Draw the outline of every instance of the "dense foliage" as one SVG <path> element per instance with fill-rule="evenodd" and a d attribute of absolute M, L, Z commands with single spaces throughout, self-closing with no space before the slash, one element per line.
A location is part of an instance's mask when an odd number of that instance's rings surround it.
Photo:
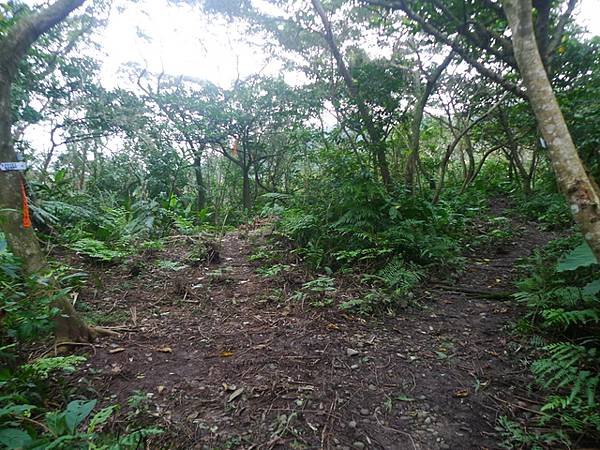
<path fill-rule="evenodd" d="M 546 145 L 540 140 L 534 116 L 516 81 L 517 68 L 506 42 L 507 23 L 497 2 L 482 2 L 466 11 L 465 2 L 449 1 L 445 15 L 431 2 L 322 2 L 331 23 L 321 17 L 313 2 L 274 1 L 264 10 L 247 2 L 203 2 L 202 14 L 224 15 L 237 26 L 274 41 L 271 55 L 299 80 L 293 84 L 282 74 L 243 76 L 227 87 L 177 74 L 153 73 L 133 63 L 123 70 L 130 79 L 122 88 L 106 88 L 95 46 L 108 6 L 103 2 L 66 20 L 37 41 L 23 61 L 12 85 L 11 109 L 15 147 L 31 165 L 25 176 L 33 224 L 52 261 L 46 273 L 26 274 L 0 234 L 0 400 L 0 444 L 8 448 L 133 448 L 160 430 L 131 428 L 117 439 L 102 430 L 117 406 L 96 407 L 96 402 L 61 388 L 62 373 L 73 371 L 83 358 L 41 356 L 29 362 L 23 349 L 45 340 L 52 331 L 57 299 L 68 297 L 84 283 L 87 275 L 67 267 L 68 255 L 77 254 L 98 265 L 121 264 L 145 249 L 162 248 L 169 236 L 218 233 L 261 216 L 275 222 L 276 236 L 316 275 L 293 295 L 298 299 L 331 291 L 335 275 L 357 274 L 370 293 L 336 306 L 358 315 L 398 314 L 417 285 L 431 273 L 453 274 L 463 269 L 465 251 L 503 241 L 513 233 L 502 220 L 488 221 L 490 199 L 509 198 L 515 213 L 536 222 L 540 227 L 570 235 L 533 258 L 530 277 L 520 283 L 516 297 L 529 311 L 518 329 L 539 339 L 538 357 L 530 366 L 545 400 L 539 422 L 555 428 L 549 433 L 531 436 L 506 419 L 501 422 L 512 445 L 569 444 L 574 436 L 600 437 L 600 344 L 598 340 L 600 280 L 592 251 L 578 240 L 570 212 L 557 188 Z M 561 23 L 561 2 L 548 2 L 547 29 L 564 34 L 544 40 L 547 69 L 581 157 L 597 181 L 600 174 L 600 68 L 599 38 L 590 38 L 571 20 Z M 0 40 L 19 19 L 36 11 L 20 2 L 0 4 Z M 470 235 L 478 222 L 486 222 L 486 234 L 474 241 Z M 46 399 L 59 392 L 58 406 L 49 409 Z M 480 74 L 498 70 L 491 84 Z M 36 133 L 43 135 L 44 147 L 33 144 Z M 265 271 L 286 270 L 282 264 Z M 312 306 L 330 306 L 322 300 Z"/>

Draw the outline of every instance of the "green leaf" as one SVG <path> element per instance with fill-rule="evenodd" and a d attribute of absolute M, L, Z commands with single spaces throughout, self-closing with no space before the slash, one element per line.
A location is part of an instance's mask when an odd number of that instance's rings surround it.
<path fill-rule="evenodd" d="M 8 449 L 21 449 L 26 447 L 33 441 L 29 434 L 22 430 L 14 428 L 9 428 L 0 430 L 0 443 Z"/>
<path fill-rule="evenodd" d="M 94 415 L 89 424 L 88 429 L 88 433 L 93 433 L 98 425 L 104 424 L 117 408 L 117 405 L 111 405 L 111 406 L 104 408 Z"/>
<path fill-rule="evenodd" d="M 585 294 L 592 295 L 597 295 L 600 291 L 600 279 L 588 283 L 586 286 L 583 287 L 583 291 Z"/>
<path fill-rule="evenodd" d="M 15 415 L 22 416 L 30 411 L 35 408 L 35 406 L 29 405 L 11 405 L 0 409 L 0 418 L 7 415 Z"/>
<path fill-rule="evenodd" d="M 416 399 L 406 396 L 408 395 L 403 394 L 399 394 L 397 395 L 396 395 L 395 399 L 399 401 L 410 402 L 416 401 L 414 400 Z"/>
<path fill-rule="evenodd" d="M 557 268 L 557 272 L 561 272 L 573 270 L 583 267 L 589 266 L 598 263 L 597 259 L 592 250 L 587 242 L 584 242 L 564 257 L 559 263 Z"/>
<path fill-rule="evenodd" d="M 66 433 L 67 429 L 65 422 L 65 417 L 63 412 L 53 411 L 46 414 L 46 424 L 49 430 L 53 435 L 58 436 L 62 435 L 62 434 Z"/>
<path fill-rule="evenodd" d="M 44 445 L 43 450 L 59 449 L 76 448 L 78 447 L 72 446 L 65 446 L 63 445 L 65 442 L 74 441 L 81 439 L 81 436 L 64 435 L 66 436 L 61 436 L 56 439 L 50 443 Z"/>
<path fill-rule="evenodd" d="M 72 433 L 74 433 L 77 427 L 91 412 L 95 406 L 97 402 L 96 400 L 86 401 L 80 400 L 76 400 L 69 403 L 65 412 L 65 419 L 68 430 Z"/>

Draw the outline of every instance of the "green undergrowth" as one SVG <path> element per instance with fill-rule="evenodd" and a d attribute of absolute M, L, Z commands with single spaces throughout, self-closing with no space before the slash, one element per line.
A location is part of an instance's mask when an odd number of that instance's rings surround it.
<path fill-rule="evenodd" d="M 336 155 L 331 173 L 306 181 L 307 188 L 294 196 L 282 194 L 269 194 L 269 204 L 263 210 L 263 214 L 278 217 L 274 236 L 288 246 L 291 254 L 300 259 L 318 275 L 331 273 L 354 276 L 363 288 L 354 299 L 341 302 L 341 309 L 367 314 L 383 311 L 390 312 L 411 302 L 413 290 L 429 271 L 452 273 L 464 267 L 465 260 L 462 255 L 467 245 L 473 245 L 470 228 L 474 218 L 484 216 L 487 204 L 485 194 L 470 191 L 462 196 L 450 189 L 437 204 L 433 204 L 428 195 L 412 195 L 406 191 L 388 192 L 369 173 L 353 166 L 354 160 L 343 155 Z M 268 265 L 258 269 L 262 274 L 274 276 L 287 269 L 262 249 L 253 254 L 252 259 Z M 497 225 L 499 236 L 490 236 L 489 242 L 510 236 L 509 224 Z M 302 300 L 311 297 L 311 288 L 302 285 L 293 298 Z M 333 293 L 311 302 L 321 304 L 333 304 Z"/>
<path fill-rule="evenodd" d="M 528 312 L 518 325 L 519 331 L 531 335 L 533 343 L 538 347 L 539 355 L 530 367 L 535 379 L 535 384 L 545 398 L 538 420 L 539 429 L 550 430 L 537 433 L 527 432 L 516 423 L 504 418 L 501 423 L 507 439 L 507 448 L 518 448 L 524 444 L 538 449 L 549 446 L 569 446 L 571 442 L 600 442 L 600 267 L 588 245 L 578 235 L 553 241 L 542 251 L 537 252 L 526 262 L 531 275 L 517 284 L 519 291 L 515 296 L 517 300 L 527 306 Z"/>
<path fill-rule="evenodd" d="M 561 230 L 569 228 L 573 225 L 573 218 L 569 210 L 566 200 L 562 194 L 555 192 L 539 192 L 532 196 L 516 195 L 514 201 L 516 207 L 516 211 L 523 216 L 538 223 L 543 229 L 550 230 Z"/>
<path fill-rule="evenodd" d="M 81 356 L 51 356 L 47 353 L 30 361 L 26 360 L 27 350 L 33 344 L 51 341 L 52 319 L 58 312 L 52 305 L 57 298 L 67 296 L 81 285 L 85 275 L 61 266 L 53 267 L 42 275 L 26 276 L 21 273 L 19 261 L 5 248 L 1 248 L 0 256 L 0 449 L 115 449 L 142 449 L 147 438 L 161 431 L 156 429 L 130 427 L 125 433 L 115 436 L 106 429 L 118 408 L 115 404 L 98 409 L 96 399 L 84 399 L 70 387 L 65 377 L 86 359 Z"/>
<path fill-rule="evenodd" d="M 61 245 L 94 261 L 105 263 L 119 262 L 143 249 L 161 248 L 165 245 L 160 239 L 175 234 L 220 233 L 227 229 L 226 224 L 215 225 L 210 221 L 211 215 L 208 210 L 195 211 L 192 207 L 192 202 L 184 201 L 173 194 L 153 199 L 147 199 L 139 195 L 132 195 L 124 200 L 112 192 L 78 192 L 71 189 L 64 171 L 58 171 L 52 180 L 43 184 L 35 184 L 36 200 L 31 206 L 32 216 L 37 227 L 46 234 L 49 243 Z"/>

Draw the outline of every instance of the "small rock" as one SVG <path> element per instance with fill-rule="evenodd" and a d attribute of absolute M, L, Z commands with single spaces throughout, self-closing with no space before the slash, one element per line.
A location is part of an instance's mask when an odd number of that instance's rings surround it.
<path fill-rule="evenodd" d="M 359 354 L 359 351 L 356 350 L 351 348 L 347 348 L 346 351 L 347 356 L 351 356 L 349 357 L 355 356 Z"/>
<path fill-rule="evenodd" d="M 426 417 L 424 421 L 425 424 L 431 424 L 432 420 L 431 417 Z"/>
<path fill-rule="evenodd" d="M 440 445 L 440 449 L 443 450 L 449 450 L 451 448 L 448 444 L 444 443 L 441 443 Z"/>
<path fill-rule="evenodd" d="M 363 449 L 365 448 L 365 444 L 364 443 L 360 441 L 357 441 L 352 444 L 353 448 L 359 449 Z"/>
<path fill-rule="evenodd" d="M 355 370 L 359 368 L 359 365 L 358 364 L 354 364 L 349 367 L 353 370 Z"/>
<path fill-rule="evenodd" d="M 376 390 L 376 386 L 372 384 L 371 383 L 368 387 L 369 390 L 374 390 L 372 391 Z"/>
<path fill-rule="evenodd" d="M 369 414 L 369 410 L 365 408 L 363 408 L 360 410 L 360 414 L 364 416 L 370 415 Z"/>
<path fill-rule="evenodd" d="M 357 424 L 357 422 L 353 420 L 349 422 L 348 425 L 351 428 L 356 428 Z"/>

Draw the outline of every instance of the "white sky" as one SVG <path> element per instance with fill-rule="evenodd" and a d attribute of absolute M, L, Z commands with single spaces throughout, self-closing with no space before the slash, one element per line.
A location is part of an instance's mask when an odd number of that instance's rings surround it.
<path fill-rule="evenodd" d="M 102 79 L 107 88 L 128 82 L 123 78 L 119 79 L 119 69 L 124 63 L 135 62 L 153 72 L 165 72 L 174 75 L 182 75 L 211 81 L 226 88 L 239 76 L 243 77 L 261 71 L 273 75 L 281 70 L 280 64 L 264 53 L 257 44 L 256 37 L 254 45 L 247 43 L 241 27 L 213 18 L 204 17 L 196 7 L 171 5 L 165 0 L 142 0 L 136 4 L 116 0 L 107 28 L 103 30 L 100 41 L 106 54 L 103 61 Z M 600 35 L 600 0 L 581 0 L 578 10 L 578 21 L 589 30 L 591 34 Z M 150 40 L 138 36 L 138 30 L 143 32 Z M 125 9 L 120 13 L 119 6 Z"/>
<path fill-rule="evenodd" d="M 228 87 L 239 76 L 244 77 L 264 70 L 271 74 L 279 72 L 281 68 L 277 62 L 270 60 L 257 44 L 257 37 L 253 45 L 246 39 L 241 28 L 224 20 L 202 15 L 197 7 L 168 5 L 168 1 L 144 0 L 137 4 L 124 3 L 120 0 L 115 0 L 115 6 L 124 6 L 125 10 L 119 13 L 114 6 L 107 28 L 102 32 L 101 43 L 106 53 L 102 71 L 102 80 L 109 88 L 119 83 L 119 68 L 125 63 L 134 62 L 154 73 L 164 72 L 173 75 L 182 75 L 211 81 L 223 87 Z M 138 30 L 142 31 L 149 39 L 138 36 Z"/>

